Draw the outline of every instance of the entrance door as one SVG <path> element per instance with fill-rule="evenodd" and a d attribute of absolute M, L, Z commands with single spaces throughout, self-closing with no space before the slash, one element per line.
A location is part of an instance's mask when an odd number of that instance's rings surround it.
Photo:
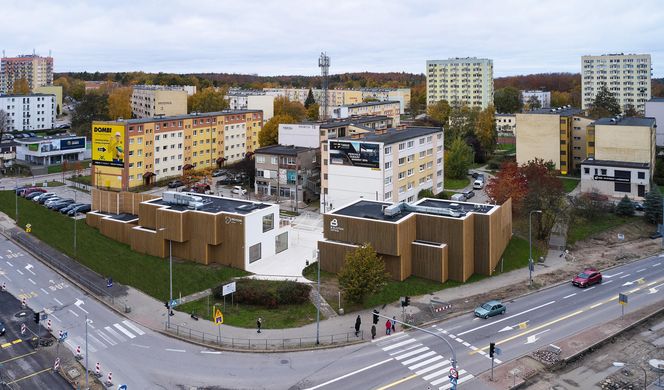
<path fill-rule="evenodd" d="M 637 186 L 638 196 L 640 197 L 644 197 L 645 195 L 645 185 L 639 185 Z"/>

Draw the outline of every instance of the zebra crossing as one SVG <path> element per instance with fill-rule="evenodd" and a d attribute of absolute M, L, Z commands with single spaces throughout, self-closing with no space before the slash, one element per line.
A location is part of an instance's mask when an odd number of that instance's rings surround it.
<path fill-rule="evenodd" d="M 145 334 L 145 332 L 128 320 L 125 320 L 120 323 L 115 323 L 109 326 L 104 326 L 103 329 L 88 329 L 88 350 L 93 353 L 103 349 L 109 348 L 133 339 L 137 337 Z M 65 341 L 73 350 L 78 346 L 85 347 L 85 335 L 80 336 L 76 335 Z"/>
<path fill-rule="evenodd" d="M 452 387 L 448 376 L 452 365 L 451 361 L 419 342 L 408 334 L 404 333 L 398 333 L 390 336 L 372 341 L 390 356 L 414 373 L 433 386 L 440 386 L 438 390 L 446 390 Z M 458 370 L 459 377 L 457 384 L 473 379 L 473 375 L 462 369 Z"/>

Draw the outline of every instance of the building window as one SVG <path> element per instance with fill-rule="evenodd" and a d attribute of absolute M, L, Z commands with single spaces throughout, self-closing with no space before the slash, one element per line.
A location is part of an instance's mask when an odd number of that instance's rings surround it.
<path fill-rule="evenodd" d="M 389 191 L 385 193 L 384 199 L 387 200 L 391 199 L 392 197 L 392 193 L 393 192 Z"/>
<path fill-rule="evenodd" d="M 288 247 L 288 232 L 283 232 L 275 237 L 275 252 L 278 253 L 285 251 Z"/>
<path fill-rule="evenodd" d="M 391 154 L 391 146 L 387 146 L 389 147 L 385 147 L 385 154 Z"/>
<path fill-rule="evenodd" d="M 400 166 L 405 164 L 406 158 L 404 157 L 400 157 L 402 158 L 399 158 L 398 162 Z"/>
<path fill-rule="evenodd" d="M 584 174 L 590 174 L 590 168 L 584 167 Z"/>
<path fill-rule="evenodd" d="M 414 141 L 408 141 L 408 148 L 412 148 L 414 145 Z"/>
<path fill-rule="evenodd" d="M 264 216 L 263 216 L 262 220 L 263 226 L 263 231 L 264 233 L 273 229 L 274 229 L 274 214 L 269 214 Z"/>
<path fill-rule="evenodd" d="M 615 182 L 614 184 L 614 188 L 615 192 L 621 192 L 630 193 L 631 191 L 631 183 L 627 183 Z"/>
<path fill-rule="evenodd" d="M 261 259 L 261 243 L 259 243 L 249 247 L 249 262 L 251 263 Z"/>
<path fill-rule="evenodd" d="M 386 170 L 389 169 L 391 169 L 392 165 L 392 162 L 386 162 L 385 165 L 384 164 Z"/>
<path fill-rule="evenodd" d="M 638 179 L 645 179 L 645 172 L 638 172 Z"/>

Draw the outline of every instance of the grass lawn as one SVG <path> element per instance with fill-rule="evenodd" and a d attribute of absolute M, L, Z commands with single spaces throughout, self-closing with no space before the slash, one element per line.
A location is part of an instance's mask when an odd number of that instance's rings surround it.
<path fill-rule="evenodd" d="M 445 178 L 444 181 L 444 188 L 448 190 L 457 190 L 465 188 L 470 182 L 469 178 L 465 177 L 467 178 L 459 179 L 455 179 Z"/>
<path fill-rule="evenodd" d="M 231 309 L 231 301 L 230 296 L 226 296 L 226 309 L 223 308 L 223 300 L 217 300 L 210 295 L 209 306 L 207 298 L 187 303 L 175 308 L 177 310 L 188 313 L 194 312 L 202 319 L 204 318 L 213 321 L 213 313 L 210 312 L 212 304 L 217 304 L 224 316 L 224 324 L 246 328 L 255 328 L 257 317 L 262 317 L 262 327 L 266 329 L 280 329 L 300 326 L 315 322 L 316 318 L 316 307 L 310 302 L 294 305 L 281 305 L 276 309 L 268 309 L 262 306 L 236 304 Z"/>
<path fill-rule="evenodd" d="M 62 172 L 62 165 L 51 165 L 53 166 L 48 166 L 47 169 L 48 174 L 58 173 Z"/>
<path fill-rule="evenodd" d="M 79 176 L 71 177 L 70 180 L 79 183 L 89 185 L 91 185 L 91 177 L 90 175 L 86 175 L 84 176 Z"/>
<path fill-rule="evenodd" d="M 571 178 L 561 178 L 561 180 L 563 184 L 563 188 L 565 192 L 565 193 L 569 193 L 576 188 L 580 181 L 579 179 Z"/>
<path fill-rule="evenodd" d="M 169 294 L 168 280 L 169 276 L 168 261 L 157 257 L 136 253 L 127 245 L 115 241 L 102 235 L 96 230 L 79 221 L 77 225 L 78 245 L 78 261 L 100 274 L 104 276 L 110 276 L 119 283 L 132 286 L 160 300 L 166 300 Z M 73 219 L 46 209 L 28 200 L 19 197 L 19 221 L 22 226 L 29 222 L 32 226 L 32 234 L 53 247 L 73 257 Z M 204 266 L 186 261 L 173 263 L 173 288 L 175 296 L 186 295 L 216 286 L 235 277 L 248 274 L 244 271 L 222 266 Z M 14 216 L 15 195 L 13 191 L 1 191 L 0 196 L 0 210 L 10 217 Z"/>
<path fill-rule="evenodd" d="M 50 181 L 48 182 L 36 183 L 35 186 L 38 187 L 58 187 L 66 185 L 63 182 L 59 181 Z"/>
<path fill-rule="evenodd" d="M 498 144 L 497 147 L 497 151 L 501 151 L 504 154 L 514 154 L 516 151 L 516 145 L 514 144 Z"/>
<path fill-rule="evenodd" d="M 567 235 L 567 243 L 570 245 L 599 233 L 620 225 L 630 222 L 638 217 L 630 217 L 618 216 L 612 213 L 608 213 L 589 220 L 582 217 L 574 217 L 573 222 L 569 224 Z"/>
<path fill-rule="evenodd" d="M 529 240 L 513 235 L 509 243 L 502 256 L 504 262 L 502 271 L 503 273 L 518 269 L 523 268 L 528 266 L 529 250 Z M 545 255 L 545 251 L 536 245 L 537 244 L 534 240 L 532 249 L 533 251 L 533 257 L 534 261 Z M 501 273 L 501 265 L 499 261 L 496 267 L 496 271 L 494 275 Z"/>

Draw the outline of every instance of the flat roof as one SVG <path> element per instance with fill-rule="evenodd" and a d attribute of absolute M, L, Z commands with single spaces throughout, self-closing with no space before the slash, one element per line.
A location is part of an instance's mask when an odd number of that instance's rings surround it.
<path fill-rule="evenodd" d="M 595 125 L 610 125 L 633 126 L 645 126 L 650 127 L 655 124 L 655 118 L 649 117 L 630 117 L 612 118 L 608 117 L 606 118 L 601 118 L 595 121 Z"/>
<path fill-rule="evenodd" d="M 130 124 L 135 124 L 157 122 L 185 119 L 204 118 L 214 116 L 233 115 L 237 114 L 256 113 L 262 113 L 262 110 L 227 110 L 223 111 L 209 112 L 204 113 L 169 116 L 146 118 L 128 119 L 116 121 L 94 121 L 98 123 L 118 124 L 125 123 Z"/>
<path fill-rule="evenodd" d="M 337 140 L 369 141 L 370 142 L 381 142 L 385 144 L 391 144 L 414 138 L 436 133 L 443 132 L 442 127 L 408 127 L 404 129 L 398 129 L 394 128 L 378 130 L 378 132 L 366 133 L 361 134 L 361 137 L 344 137 L 336 139 Z"/>
<path fill-rule="evenodd" d="M 38 137 L 20 138 L 14 138 L 15 141 L 21 143 L 30 143 L 46 141 L 53 140 L 61 139 L 78 138 L 85 138 L 85 136 L 74 135 L 70 134 L 56 134 L 52 135 L 43 137 L 37 136 Z M 27 132 L 34 132 L 28 130 Z"/>
<path fill-rule="evenodd" d="M 358 116 L 346 118 L 341 120 L 331 121 L 327 121 L 320 124 L 320 128 L 332 128 L 342 126 L 347 126 L 353 124 L 362 124 L 364 123 L 381 121 L 390 119 L 392 118 L 384 115 L 371 115 L 367 116 Z M 304 122 L 307 123 L 317 123 L 315 122 Z"/>
<path fill-rule="evenodd" d="M 342 106 L 343 107 L 353 108 L 364 107 L 380 105 L 389 104 L 393 104 L 395 103 L 400 104 L 400 102 L 398 101 L 393 101 L 385 100 L 387 101 L 382 101 L 366 102 L 353 104 Z"/>
<path fill-rule="evenodd" d="M 253 154 L 261 154 L 280 155 L 297 156 L 298 153 L 307 151 L 318 148 L 310 148 L 298 146 L 288 145 L 271 145 L 266 147 L 260 148 L 255 150 Z"/>
<path fill-rule="evenodd" d="M 9 97 L 34 97 L 51 96 L 55 97 L 55 94 L 45 93 L 30 93 L 28 94 L 0 94 L 0 98 Z"/>
<path fill-rule="evenodd" d="M 581 162 L 582 165 L 598 166 L 611 167 L 622 167 L 626 168 L 647 169 L 651 168 L 649 163 L 628 162 L 611 160 L 603 160 L 587 159 Z"/>
<path fill-rule="evenodd" d="M 496 206 L 489 204 L 482 204 L 425 198 L 418 202 L 409 205 L 416 207 L 421 206 L 428 208 L 443 209 L 451 209 L 462 214 L 458 217 L 443 215 L 433 212 L 429 212 L 425 209 L 417 210 L 403 210 L 397 214 L 392 216 L 388 216 L 384 214 L 383 209 L 388 206 L 392 206 L 392 203 L 375 201 L 361 200 L 332 212 L 333 215 L 342 215 L 361 218 L 377 220 L 388 222 L 396 222 L 413 213 L 443 217 L 448 218 L 464 218 L 468 213 L 472 212 L 480 214 L 486 214 L 493 210 Z M 452 208 L 453 204 L 457 205 Z"/>
<path fill-rule="evenodd" d="M 652 97 L 651 99 L 646 102 L 664 102 L 664 97 Z"/>
<path fill-rule="evenodd" d="M 249 214 L 255 210 L 264 209 L 270 207 L 271 205 L 266 203 L 246 201 L 238 199 L 194 193 L 187 192 L 187 194 L 201 197 L 206 204 L 196 210 L 188 208 L 188 205 L 175 205 L 164 201 L 163 198 L 158 198 L 146 201 L 146 203 L 162 205 L 163 206 L 167 206 L 171 209 L 179 211 L 195 211 L 206 212 L 215 214 L 223 212 L 233 213 L 245 215 Z"/>
<path fill-rule="evenodd" d="M 103 215 L 108 218 L 111 219 L 116 220 L 124 222 L 127 222 L 139 219 L 138 215 L 128 214 L 126 213 L 116 214 L 95 210 L 91 213 Z"/>
<path fill-rule="evenodd" d="M 565 107 L 549 108 L 542 108 L 525 112 L 522 114 L 546 114 L 550 115 L 571 116 L 576 115 L 583 114 L 584 111 L 580 109 L 571 107 Z"/>

